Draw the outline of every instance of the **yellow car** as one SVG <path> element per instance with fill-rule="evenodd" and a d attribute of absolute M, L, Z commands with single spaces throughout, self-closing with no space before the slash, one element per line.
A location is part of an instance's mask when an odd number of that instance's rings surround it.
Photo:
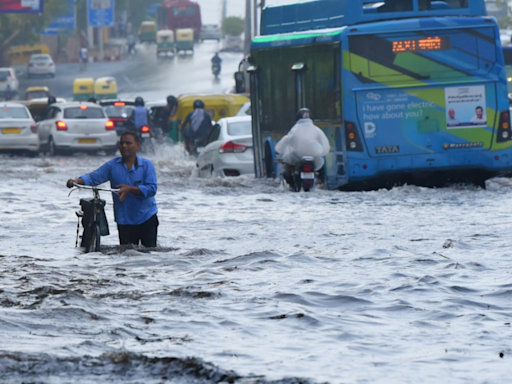
<path fill-rule="evenodd" d="M 35 86 L 33 87 L 28 87 L 25 92 L 25 94 L 23 99 L 26 100 L 31 100 L 35 98 L 40 98 L 49 97 L 50 93 L 48 87 L 44 86 Z"/>

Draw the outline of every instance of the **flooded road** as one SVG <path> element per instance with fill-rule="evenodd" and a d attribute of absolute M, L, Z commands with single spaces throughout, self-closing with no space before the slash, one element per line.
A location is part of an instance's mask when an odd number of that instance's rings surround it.
<path fill-rule="evenodd" d="M 180 145 L 168 145 L 150 157 L 158 173 L 159 243 L 157 250 L 119 249 L 110 196 L 103 192 L 111 235 L 102 239 L 102 252 L 85 254 L 75 247 L 78 202 L 88 191 L 76 191 L 69 198 L 65 180 L 95 169 L 109 158 L 104 156 L 43 157 L 34 158 L 0 156 L 0 245 L 0 382 L 12 383 L 306 383 L 506 383 L 510 377 L 512 294 L 512 253 L 510 249 L 512 182 L 508 179 L 490 180 L 486 189 L 461 186 L 443 189 L 428 189 L 408 186 L 387 190 L 345 193 L 318 189 L 310 193 L 291 193 L 276 181 L 244 178 L 202 180 L 193 176 L 195 165 Z"/>

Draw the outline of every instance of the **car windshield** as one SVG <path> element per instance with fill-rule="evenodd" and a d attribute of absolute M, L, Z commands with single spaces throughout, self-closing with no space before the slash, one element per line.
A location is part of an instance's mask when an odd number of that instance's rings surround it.
<path fill-rule="evenodd" d="M 22 107 L 2 107 L 4 108 L 0 108 L 0 119 L 26 119 L 30 118 L 29 114 L 28 114 L 26 109 Z"/>
<path fill-rule="evenodd" d="M 87 107 L 83 109 L 84 106 L 80 107 L 74 107 L 65 109 L 64 114 L 64 118 L 69 119 L 98 119 L 105 118 L 104 114 L 103 109 L 99 108 L 95 108 Z"/>
<path fill-rule="evenodd" d="M 242 121 L 238 122 L 228 123 L 228 134 L 231 136 L 237 136 L 250 135 L 252 134 L 252 130 L 251 121 Z"/>
<path fill-rule="evenodd" d="M 109 118 L 126 118 L 130 116 L 134 108 L 135 107 L 130 105 L 120 106 L 111 105 L 109 106 L 105 106 L 104 108 L 105 112 Z"/>
<path fill-rule="evenodd" d="M 9 71 L 7 70 L 0 70 L 0 79 L 6 79 L 9 75 Z"/>

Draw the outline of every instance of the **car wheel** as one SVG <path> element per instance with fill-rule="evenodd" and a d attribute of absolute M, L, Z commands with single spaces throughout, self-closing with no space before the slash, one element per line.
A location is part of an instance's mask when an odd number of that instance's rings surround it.
<path fill-rule="evenodd" d="M 115 156 L 117 151 L 117 149 L 110 149 L 105 151 L 107 156 Z"/>

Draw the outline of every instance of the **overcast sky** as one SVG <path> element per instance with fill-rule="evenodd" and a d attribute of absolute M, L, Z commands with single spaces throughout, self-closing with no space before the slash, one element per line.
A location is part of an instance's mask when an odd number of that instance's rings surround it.
<path fill-rule="evenodd" d="M 201 10 L 202 21 L 204 24 L 213 23 L 219 23 L 221 18 L 222 6 L 223 0 L 193 0 L 200 4 Z M 238 16 L 244 18 L 245 16 L 245 6 L 246 0 L 227 0 L 227 12 L 228 16 Z M 299 2 L 296 0 L 266 0 L 266 5 L 276 5 L 294 3 Z M 253 0 L 251 0 L 252 4 Z"/>

